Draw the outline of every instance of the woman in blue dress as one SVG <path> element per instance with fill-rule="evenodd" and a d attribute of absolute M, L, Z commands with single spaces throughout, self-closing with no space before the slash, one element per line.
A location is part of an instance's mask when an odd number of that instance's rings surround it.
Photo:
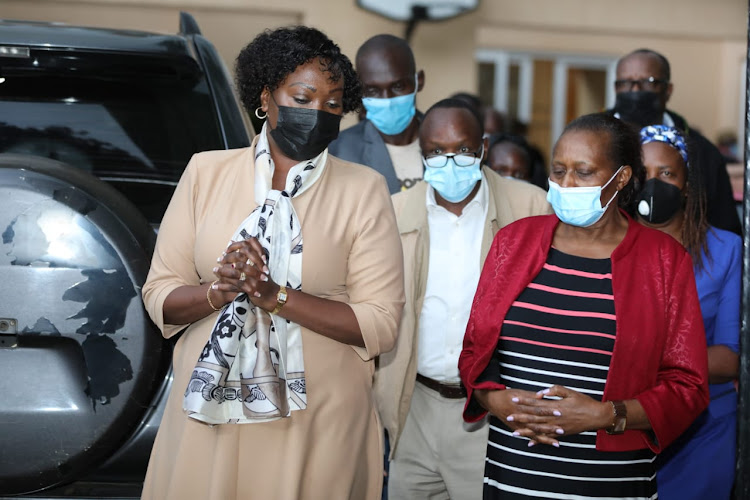
<path fill-rule="evenodd" d="M 738 376 L 739 355 L 741 259 L 742 242 L 738 235 L 709 226 L 706 217 L 706 205 L 698 166 L 689 162 L 686 142 L 679 130 L 661 125 L 653 125 L 640 130 L 644 164 L 647 171 L 646 181 L 638 197 L 636 209 L 642 224 L 670 234 L 684 245 L 693 258 L 696 282 L 707 337 L 710 401 L 709 407 L 679 439 L 660 455 L 658 462 L 657 485 L 660 500 L 681 499 L 729 499 L 734 480 L 736 445 L 737 394 L 733 380 Z"/>

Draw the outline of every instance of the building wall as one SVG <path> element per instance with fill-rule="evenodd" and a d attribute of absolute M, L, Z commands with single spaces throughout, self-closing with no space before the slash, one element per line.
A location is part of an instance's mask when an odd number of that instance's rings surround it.
<path fill-rule="evenodd" d="M 668 58 L 671 66 L 674 91 L 669 105 L 688 119 L 712 138 L 721 130 L 727 128 L 736 128 L 741 111 L 740 89 L 745 53 L 745 41 L 711 38 L 667 37 L 651 35 L 634 36 L 617 33 L 598 33 L 561 30 L 557 31 L 535 28 L 503 28 L 495 26 L 482 26 L 477 33 L 477 45 L 484 48 L 499 48 L 530 52 L 619 56 L 637 48 L 646 47 L 660 52 Z"/>
<path fill-rule="evenodd" d="M 741 0 L 663 0 L 657 3 L 650 0 L 564 0 L 482 0 L 476 11 L 450 21 L 419 24 L 411 40 L 419 66 L 426 72 L 426 86 L 417 101 L 421 109 L 458 90 L 476 91 L 477 71 L 474 55 L 477 49 L 515 50 L 541 53 L 619 56 L 635 48 L 648 47 L 664 53 L 672 64 L 675 89 L 670 105 L 711 138 L 724 129 L 737 129 L 741 120 L 743 103 L 741 98 L 746 41 L 747 4 Z M 193 13 L 207 38 L 213 41 L 230 67 L 240 48 L 263 29 L 298 23 L 308 24 L 323 29 L 352 58 L 361 43 L 374 34 L 385 32 L 403 36 L 404 25 L 364 11 L 356 6 L 354 0 L 275 0 L 271 2 L 256 0 L 3 0 L 0 4 L 0 18 L 58 21 L 76 24 L 175 32 L 177 28 L 177 14 L 181 9 Z M 344 124 L 354 123 L 350 117 Z"/>

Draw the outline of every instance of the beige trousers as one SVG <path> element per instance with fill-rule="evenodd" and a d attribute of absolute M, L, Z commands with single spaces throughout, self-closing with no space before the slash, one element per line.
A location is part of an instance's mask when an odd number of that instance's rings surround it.
<path fill-rule="evenodd" d="M 409 413 L 390 466 L 388 489 L 389 500 L 414 500 L 427 499 L 478 500 L 482 498 L 485 460 L 489 428 L 486 418 L 475 424 L 466 424 L 461 417 L 466 399 L 449 399 L 441 397 L 437 392 L 417 382 L 412 398 Z"/>

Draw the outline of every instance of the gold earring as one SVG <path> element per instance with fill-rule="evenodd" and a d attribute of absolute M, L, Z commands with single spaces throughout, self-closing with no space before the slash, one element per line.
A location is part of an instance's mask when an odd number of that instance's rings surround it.
<path fill-rule="evenodd" d="M 261 106 L 257 107 L 255 111 L 255 115 L 258 119 L 262 120 L 266 118 L 267 117 L 267 113 L 266 113 L 262 116 L 261 117 L 260 113 L 262 110 Z"/>

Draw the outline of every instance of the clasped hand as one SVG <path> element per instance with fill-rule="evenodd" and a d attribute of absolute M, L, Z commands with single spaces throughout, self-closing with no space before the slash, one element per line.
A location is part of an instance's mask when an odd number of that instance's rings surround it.
<path fill-rule="evenodd" d="M 242 292 L 246 293 L 253 304 L 267 311 L 273 310 L 276 305 L 276 297 L 280 287 L 271 280 L 265 252 L 261 245 L 256 238 L 249 238 L 241 241 L 232 242 L 217 261 L 219 265 L 212 270 L 219 281 L 214 285 L 214 289 L 226 296 Z"/>
<path fill-rule="evenodd" d="M 555 385 L 537 393 L 514 389 L 486 391 L 479 400 L 488 411 L 500 419 L 513 431 L 514 435 L 529 438 L 529 447 L 539 443 L 560 447 L 557 438 L 566 435 L 572 435 L 587 431 L 598 429 L 602 427 L 603 404 L 586 395 L 559 385 Z"/>

